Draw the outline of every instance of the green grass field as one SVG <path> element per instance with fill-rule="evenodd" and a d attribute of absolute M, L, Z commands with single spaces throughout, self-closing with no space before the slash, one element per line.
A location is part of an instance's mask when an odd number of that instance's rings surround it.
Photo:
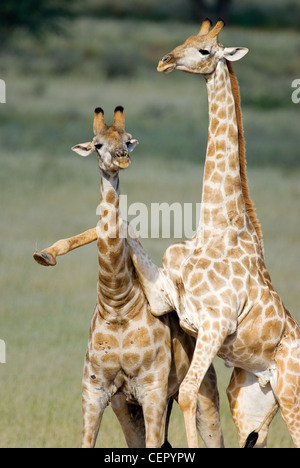
<path fill-rule="evenodd" d="M 157 74 L 155 70 L 159 58 L 197 30 L 197 26 L 174 23 L 161 24 L 142 22 L 84 19 L 73 23 L 67 37 L 51 37 L 44 43 L 33 42 L 24 36 L 17 36 L 10 50 L 2 52 L 0 73 L 7 85 L 7 104 L 0 106 L 0 184 L 1 206 L 0 283 L 1 289 L 0 338 L 6 341 L 8 362 L 0 367 L 0 447 L 79 447 L 81 432 L 81 378 L 90 320 L 96 300 L 97 258 L 95 245 L 88 246 L 60 259 L 55 269 L 45 269 L 32 260 L 32 253 L 49 245 L 57 239 L 73 235 L 95 225 L 97 221 L 96 210 L 99 200 L 100 177 L 95 158 L 82 159 L 70 151 L 71 147 L 92 137 L 93 109 L 100 105 L 105 109 L 107 121 L 111 120 L 114 107 L 121 104 L 125 107 L 128 131 L 140 140 L 140 146 L 134 151 L 132 167 L 121 175 L 121 192 L 128 194 L 129 202 L 191 202 L 200 201 L 207 132 L 207 93 L 202 78 L 177 73 L 167 76 Z M 300 279 L 300 231 L 299 210 L 300 188 L 299 115 L 300 107 L 291 102 L 291 81 L 300 77 L 299 51 L 300 33 L 288 30 L 270 31 L 227 28 L 220 39 L 228 46 L 246 46 L 251 53 L 234 67 L 240 81 L 247 147 L 249 185 L 263 229 L 267 264 L 275 286 L 293 315 L 300 321 L 299 283 Z M 236 431 L 231 419 L 225 393 L 230 374 L 221 361 L 216 359 L 221 399 L 221 414 L 226 446 L 237 447 Z M 116 419 L 107 409 L 98 440 L 98 447 L 124 447 L 125 443 Z M 292 447 L 291 441 L 279 414 L 271 425 L 269 447 Z M 186 446 L 183 419 L 177 406 L 171 420 L 170 439 L 174 447 Z M 147 239 L 142 242 L 153 259 L 159 264 L 164 251 L 174 239 Z"/>

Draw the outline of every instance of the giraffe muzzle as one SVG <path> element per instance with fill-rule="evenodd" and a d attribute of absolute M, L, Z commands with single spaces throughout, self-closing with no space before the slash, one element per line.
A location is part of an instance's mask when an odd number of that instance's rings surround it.
<path fill-rule="evenodd" d="M 115 153 L 113 162 L 115 166 L 119 167 L 119 168 L 123 169 L 127 168 L 131 164 L 131 160 L 128 152 L 124 150 L 120 150 Z"/>
<path fill-rule="evenodd" d="M 160 61 L 158 65 L 157 70 L 160 72 L 166 73 L 170 73 L 174 70 L 176 66 L 176 62 L 173 56 L 169 54 L 167 55 L 165 55 Z"/>

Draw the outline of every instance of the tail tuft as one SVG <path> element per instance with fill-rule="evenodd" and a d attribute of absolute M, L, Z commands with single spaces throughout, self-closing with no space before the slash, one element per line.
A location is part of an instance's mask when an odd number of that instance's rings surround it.
<path fill-rule="evenodd" d="M 257 432 L 253 431 L 254 432 L 251 432 L 247 438 L 246 442 L 245 443 L 244 448 L 254 448 L 255 445 L 258 439 L 259 435 Z"/>

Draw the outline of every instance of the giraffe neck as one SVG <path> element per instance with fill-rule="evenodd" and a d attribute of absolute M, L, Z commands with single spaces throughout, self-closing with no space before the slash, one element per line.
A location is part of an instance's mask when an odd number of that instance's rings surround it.
<path fill-rule="evenodd" d="M 229 70 L 226 61 L 220 61 L 214 73 L 206 78 L 209 109 L 209 129 L 207 150 L 204 174 L 200 221 L 198 233 L 201 242 L 207 241 L 211 236 L 222 235 L 225 229 L 232 227 L 244 229 L 246 222 L 247 207 L 245 201 L 241 172 L 239 138 L 239 129 L 242 135 L 241 123 L 237 119 L 237 103 L 233 92 Z"/>
<path fill-rule="evenodd" d="M 101 214 L 97 229 L 98 235 L 98 239 L 97 243 L 98 249 L 99 273 L 98 284 L 98 303 L 107 311 L 115 314 L 119 307 L 120 311 L 123 306 L 129 302 L 128 296 L 131 294 L 133 287 L 133 269 L 125 239 L 122 234 L 122 221 L 119 211 L 119 179 L 118 174 L 109 174 L 102 171 L 101 190 Z"/>

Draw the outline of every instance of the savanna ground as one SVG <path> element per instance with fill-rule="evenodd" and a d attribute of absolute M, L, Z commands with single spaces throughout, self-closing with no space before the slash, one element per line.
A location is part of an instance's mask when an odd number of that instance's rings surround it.
<path fill-rule="evenodd" d="M 1 295 L 0 338 L 6 341 L 8 362 L 0 367 L 0 447 L 79 447 L 81 432 L 81 377 L 90 321 L 96 299 L 97 257 L 95 245 L 88 246 L 60 259 L 54 269 L 42 268 L 32 260 L 33 250 L 45 248 L 57 239 L 73 235 L 95 225 L 97 221 L 96 210 L 99 200 L 100 177 L 95 157 L 83 159 L 71 152 L 70 147 L 92 137 L 93 109 L 100 105 L 105 109 L 107 122 L 111 121 L 114 107 L 121 104 L 125 107 L 127 128 L 141 143 L 132 156 L 132 167 L 121 174 L 121 192 L 127 194 L 130 202 L 200 202 L 204 159 L 207 137 L 207 94 L 203 79 L 177 72 L 167 76 L 157 74 L 156 65 L 159 58 L 197 31 L 197 25 L 176 22 L 160 23 L 144 21 L 80 18 L 72 23 L 66 36 L 51 36 L 44 42 L 33 41 L 24 35 L 17 35 L 8 51 L 2 51 L 0 73 L 7 85 L 7 103 L 0 107 L 1 170 L 0 175 L 1 215 L 0 273 Z M 299 210 L 300 188 L 300 157 L 299 140 L 300 106 L 291 102 L 291 82 L 300 76 L 300 33 L 293 30 L 270 30 L 230 27 L 223 30 L 220 40 L 227 46 L 246 46 L 251 52 L 234 67 L 240 81 L 247 148 L 249 184 L 263 230 L 267 265 L 275 286 L 293 315 L 300 321 L 299 283 L 300 279 L 300 224 Z M 221 418 L 227 447 L 237 447 L 236 431 L 232 422 L 225 392 L 231 373 L 220 360 L 215 359 L 221 399 Z M 125 447 L 125 442 L 117 421 L 111 411 L 107 408 L 98 440 L 98 447 Z M 279 414 L 271 425 L 269 447 L 293 447 L 284 424 Z M 176 405 L 170 425 L 170 441 L 174 447 L 186 447 L 184 424 L 180 411 Z M 147 239 L 142 242 L 153 259 L 159 264 L 164 251 L 174 239 Z"/>

